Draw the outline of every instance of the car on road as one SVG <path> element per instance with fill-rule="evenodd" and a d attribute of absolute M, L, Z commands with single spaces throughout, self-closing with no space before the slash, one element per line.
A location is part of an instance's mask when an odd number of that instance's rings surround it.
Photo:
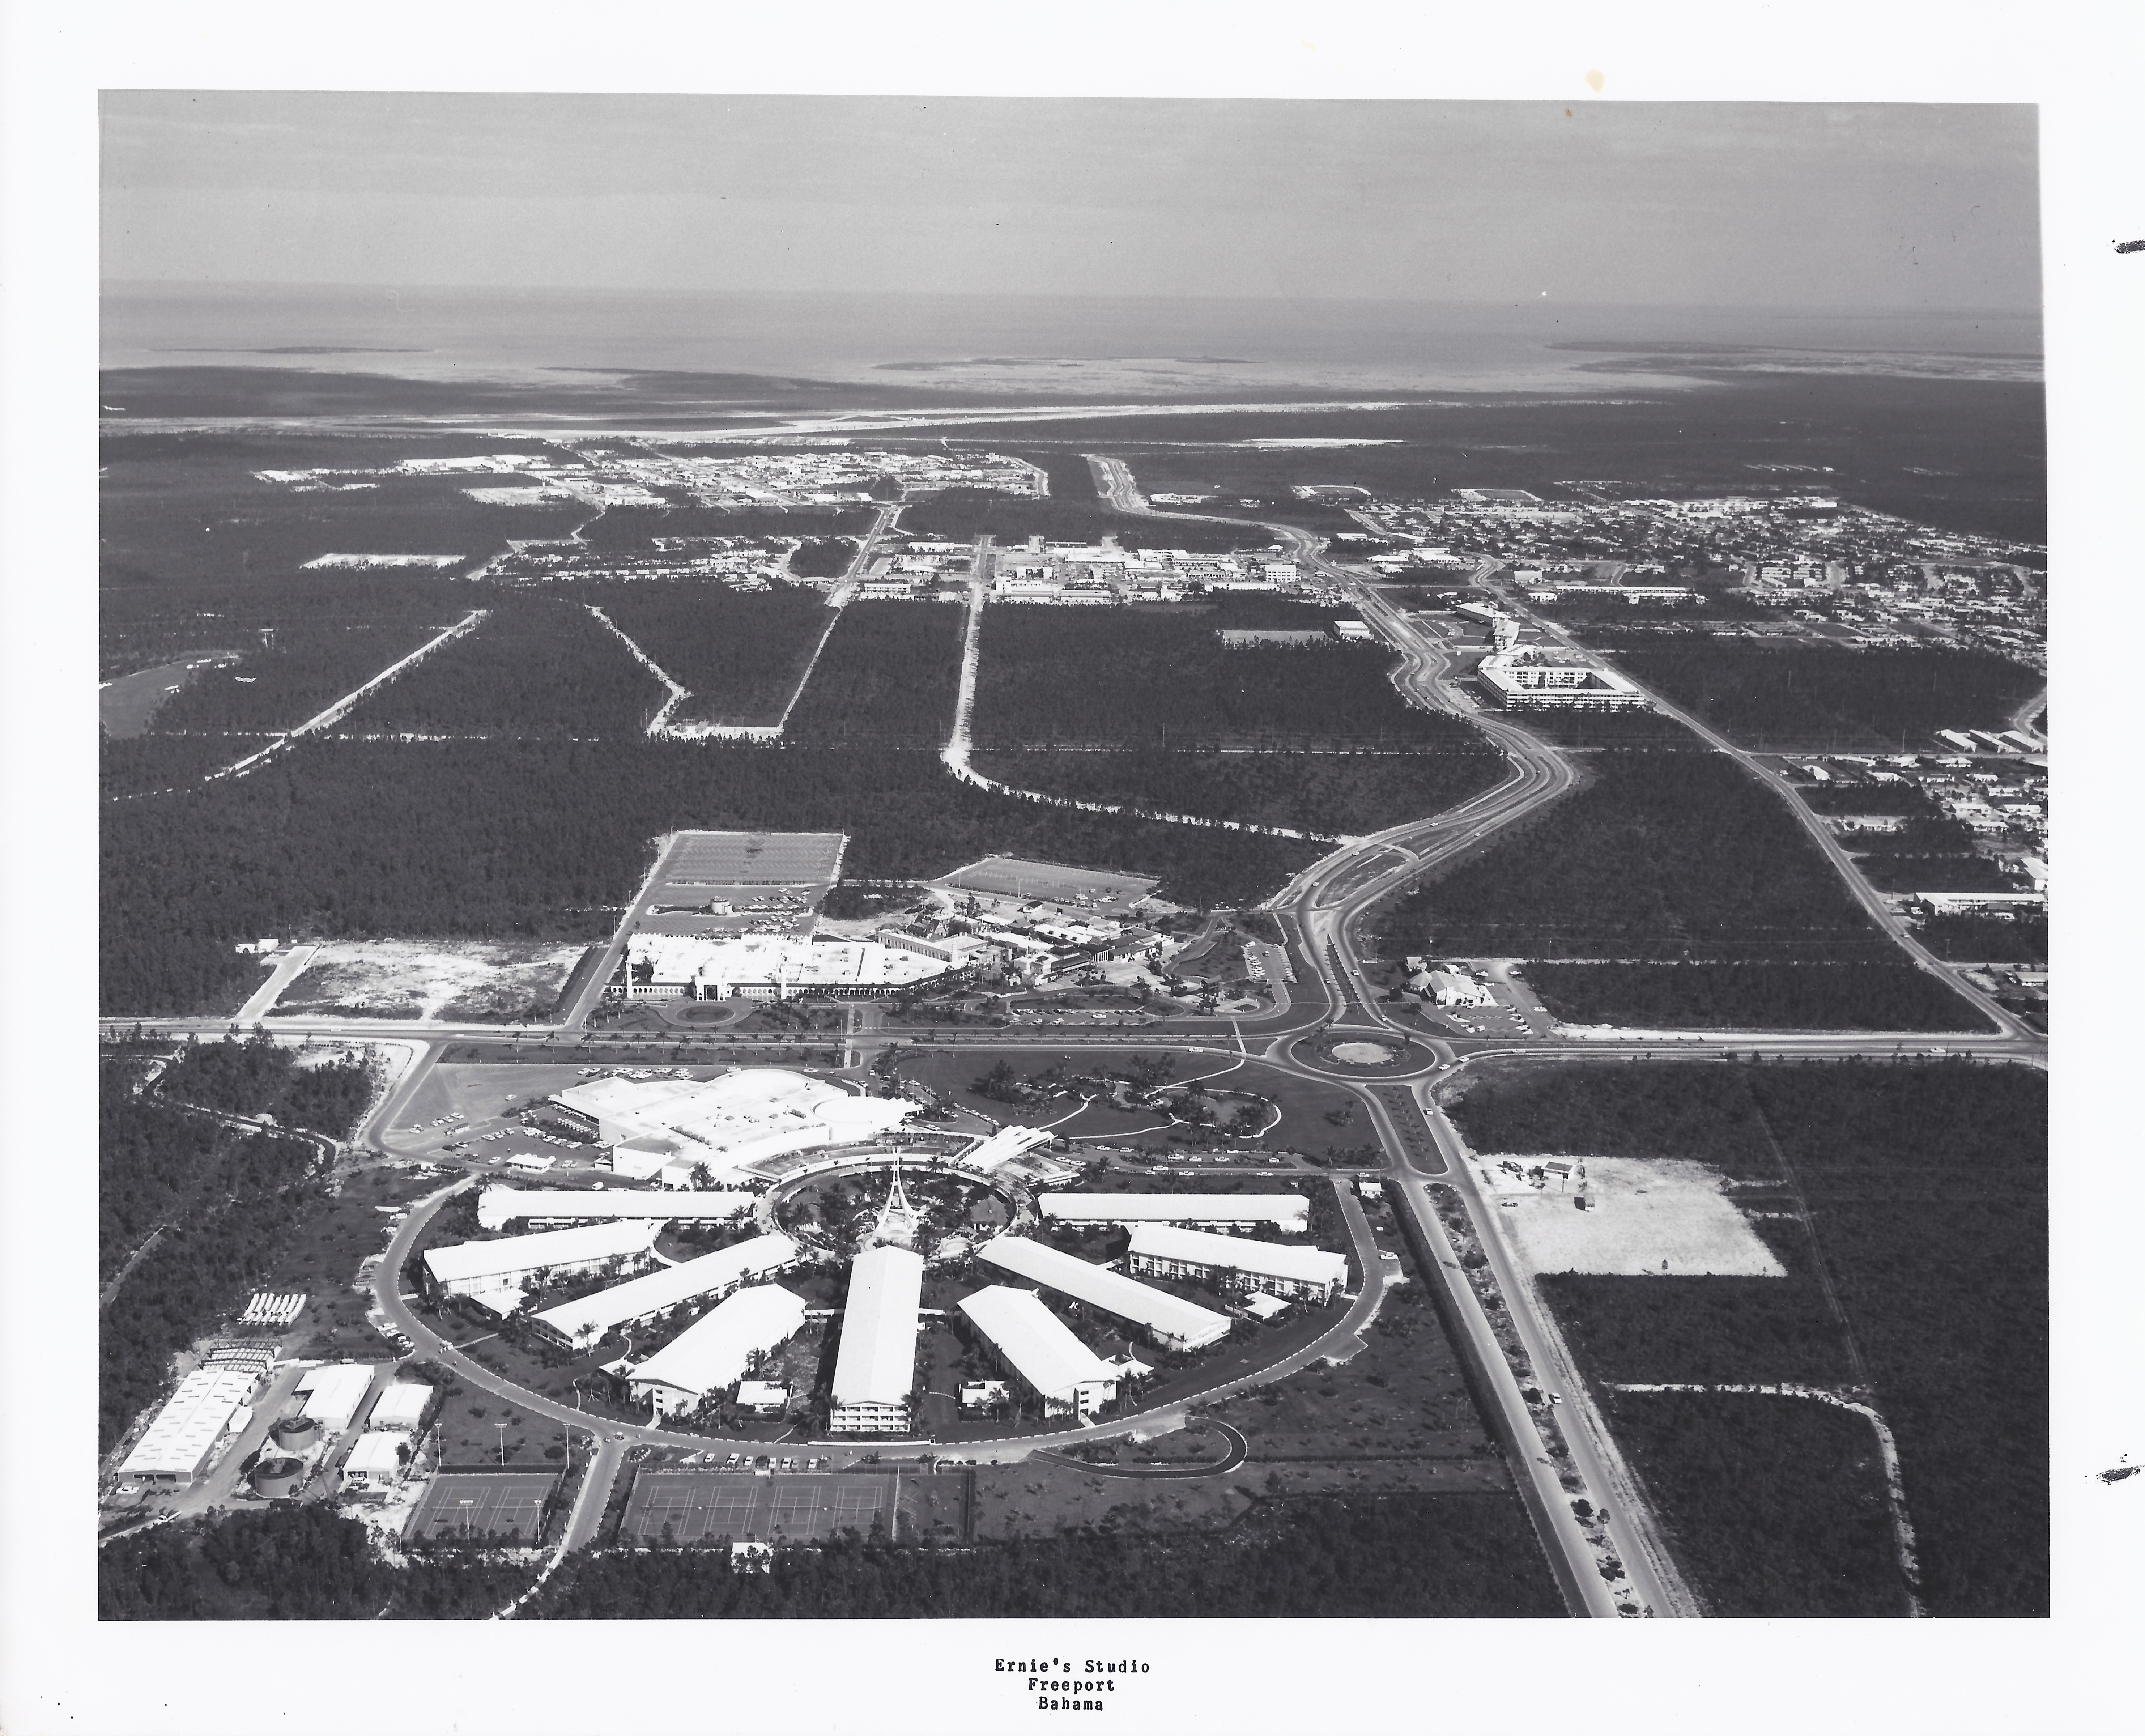
<path fill-rule="evenodd" d="M 626 1438 L 625 1433 L 622 1430 L 614 1431 L 613 1438 L 614 1441 L 624 1441 Z"/>

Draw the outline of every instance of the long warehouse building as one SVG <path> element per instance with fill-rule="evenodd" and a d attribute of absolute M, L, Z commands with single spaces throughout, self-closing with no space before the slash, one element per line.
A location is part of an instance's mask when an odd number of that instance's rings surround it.
<path fill-rule="evenodd" d="M 1232 1325 L 1227 1316 L 1024 1237 L 1003 1234 L 982 1245 L 977 1256 L 988 1264 L 1095 1307 L 1137 1328 L 1162 1348 L 1181 1351 L 1199 1349 L 1225 1338 Z"/>
<path fill-rule="evenodd" d="M 832 1387 L 829 1430 L 833 1433 L 905 1433 L 911 1425 L 910 1406 L 924 1259 L 912 1251 L 890 1245 L 868 1249 L 853 1261 Z"/>
<path fill-rule="evenodd" d="M 481 1228 L 494 1231 L 515 1222 L 561 1224 L 583 1221 L 649 1220 L 719 1222 L 730 1221 L 751 1211 L 757 1196 L 748 1190 L 679 1192 L 522 1189 L 497 1186 L 486 1187 L 478 1199 L 478 1221 Z"/>
<path fill-rule="evenodd" d="M 1219 1282 L 1226 1289 L 1265 1292 L 1287 1297 L 1326 1301 L 1346 1285 L 1347 1265 L 1344 1256 L 1314 1248 L 1281 1245 L 1161 1224 L 1145 1224 L 1132 1229 L 1127 1268 L 1141 1276 Z"/>
<path fill-rule="evenodd" d="M 598 1270 L 611 1260 L 635 1261 L 649 1255 L 660 1226 L 653 1221 L 641 1220 L 609 1222 L 430 1249 L 424 1255 L 421 1276 L 431 1297 L 468 1296 L 502 1315 L 518 1306 L 532 1276 L 541 1270 L 563 1278 Z"/>
<path fill-rule="evenodd" d="M 651 1403 L 657 1412 L 666 1415 L 693 1409 L 709 1395 L 739 1383 L 754 1357 L 771 1352 L 794 1336 L 804 1322 L 804 1304 L 799 1297 L 776 1285 L 761 1285 L 739 1290 L 625 1375 L 630 1398 L 636 1404 Z"/>
<path fill-rule="evenodd" d="M 958 1309 L 992 1348 L 997 1364 L 1040 1402 L 1044 1417 L 1075 1414 L 1083 1422 L 1116 1396 L 1119 1372 L 1081 1341 L 1033 1292 L 1005 1286 L 990 1286 L 961 1300 Z"/>
<path fill-rule="evenodd" d="M 601 1339 L 609 1331 L 651 1317 L 679 1304 L 728 1294 L 749 1281 L 769 1276 L 796 1261 L 798 1246 L 788 1235 L 773 1231 L 536 1313 L 530 1318 L 540 1331 L 572 1350 L 583 1349 Z"/>
<path fill-rule="evenodd" d="M 122 1478 L 167 1486 L 192 1485 L 206 1467 L 217 1444 L 250 1398 L 256 1385 L 253 1375 L 228 1368 L 206 1365 L 186 1375 L 119 1469 Z"/>
<path fill-rule="evenodd" d="M 1056 1193 L 1039 1195 L 1037 1206 L 1043 1219 L 1084 1225 L 1114 1225 L 1128 1228 L 1142 1223 L 1170 1223 L 1204 1226 L 1270 1225 L 1287 1234 L 1308 1231 L 1310 1201 L 1302 1195 L 1282 1191 L 1269 1193 Z"/>

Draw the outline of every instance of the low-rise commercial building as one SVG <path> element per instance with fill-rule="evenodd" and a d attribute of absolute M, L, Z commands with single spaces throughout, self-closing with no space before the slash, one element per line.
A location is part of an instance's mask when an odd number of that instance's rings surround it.
<path fill-rule="evenodd" d="M 202 1475 L 236 1414 L 247 1404 L 256 1384 L 251 1375 L 225 1368 L 203 1367 L 187 1375 L 120 1467 L 122 1478 L 167 1487 L 188 1487 Z"/>
<path fill-rule="evenodd" d="M 366 1432 L 358 1436 L 341 1468 L 341 1487 L 348 1493 L 381 1493 L 397 1486 L 406 1475 L 410 1452 L 410 1441 L 400 1434 Z"/>
<path fill-rule="evenodd" d="M 610 1261 L 636 1261 L 647 1257 L 660 1226 L 656 1221 L 644 1219 L 617 1221 L 427 1250 L 421 1266 L 426 1288 L 431 1297 L 467 1296 L 503 1315 L 517 1307 L 535 1274 L 547 1271 L 561 1279 L 600 1271 Z"/>
<path fill-rule="evenodd" d="M 630 1370 L 625 1376 L 630 1400 L 665 1415 L 694 1409 L 709 1396 L 740 1382 L 754 1359 L 771 1352 L 800 1330 L 805 1316 L 803 1300 L 779 1286 L 760 1285 L 738 1291 L 656 1352 Z"/>
<path fill-rule="evenodd" d="M 1635 709 L 1647 707 L 1647 698 L 1630 680 L 1615 670 L 1575 664 L 1547 662 L 1540 649 L 1501 651 L 1485 659 L 1477 669 L 1477 677 L 1505 710 L 1521 711 L 1550 709 Z"/>
<path fill-rule="evenodd" d="M 1043 1194 L 1036 1202 L 1044 1220 L 1083 1225 L 1109 1225 L 1128 1227 L 1144 1223 L 1172 1223 L 1210 1227 L 1243 1227 L 1267 1224 L 1287 1233 L 1305 1233 L 1309 1228 L 1309 1201 L 1300 1193 L 1282 1192 L 1215 1194 L 1107 1192 Z"/>
<path fill-rule="evenodd" d="M 415 1381 L 394 1381 L 384 1388 L 368 1415 L 364 1426 L 367 1431 L 391 1431 L 414 1435 L 421 1426 L 435 1390 L 430 1384 Z"/>
<path fill-rule="evenodd" d="M 853 1262 L 832 1387 L 829 1430 L 834 1433 L 906 1433 L 911 1424 L 910 1405 L 924 1260 L 908 1249 L 888 1245 L 873 1247 L 858 1256 Z"/>
<path fill-rule="evenodd" d="M 296 1390 L 306 1395 L 302 1415 L 318 1422 L 325 1436 L 331 1439 L 347 1429 L 369 1391 L 376 1370 L 373 1365 L 363 1364 L 333 1364 L 307 1370 L 300 1379 Z"/>
<path fill-rule="evenodd" d="M 652 1317 L 681 1304 L 726 1296 L 743 1286 L 788 1267 L 798 1258 L 798 1245 L 785 1233 L 770 1232 L 536 1313 L 530 1320 L 541 1333 L 570 1349 L 580 1350 L 596 1343 L 610 1331 Z"/>
<path fill-rule="evenodd" d="M 1285 1297 L 1326 1301 L 1346 1286 L 1347 1267 L 1344 1256 L 1316 1249 L 1270 1243 L 1162 1225 L 1143 1225 L 1132 1231 L 1127 1263 L 1129 1271 L 1143 1276 L 1214 1283 L 1225 1289 L 1266 1292 Z"/>
<path fill-rule="evenodd" d="M 1083 1302 L 1127 1323 L 1165 1349 L 1183 1352 L 1199 1349 L 1225 1338 L 1231 1326 L 1227 1316 L 1024 1237 L 1003 1234 L 983 1245 L 976 1256 L 988 1265 Z"/>
<path fill-rule="evenodd" d="M 873 941 L 804 939 L 778 935 L 701 936 L 640 933 L 630 941 L 624 967 L 625 994 L 632 999 L 788 999 L 800 996 L 840 998 L 867 998 L 893 995 L 946 972 L 946 964 L 911 949 L 890 948 Z"/>
<path fill-rule="evenodd" d="M 993 1285 L 963 1298 L 958 1306 L 988 1348 L 997 1365 L 1013 1376 L 1039 1402 L 1045 1417 L 1074 1414 L 1084 1421 L 1117 1396 L 1117 1371 L 1087 1346 L 1032 1291 Z"/>

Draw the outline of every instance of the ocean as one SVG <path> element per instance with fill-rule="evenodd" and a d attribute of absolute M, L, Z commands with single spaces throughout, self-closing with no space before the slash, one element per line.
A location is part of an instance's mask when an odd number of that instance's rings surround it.
<path fill-rule="evenodd" d="M 324 286 L 110 285 L 103 291 L 102 350 L 106 369 L 251 366 L 386 375 L 414 381 L 585 385 L 591 374 L 739 375 L 1018 399 L 1255 400 L 1267 395 L 1490 393 L 1608 395 L 1677 383 L 1679 361 L 1708 371 L 1839 372 L 2038 381 L 2042 345 L 2038 312 L 1850 311 L 1295 300 L 644 293 Z"/>

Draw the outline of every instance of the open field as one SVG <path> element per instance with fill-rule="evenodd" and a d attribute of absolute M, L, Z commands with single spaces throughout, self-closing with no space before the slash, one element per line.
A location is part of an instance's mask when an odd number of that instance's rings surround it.
<path fill-rule="evenodd" d="M 480 1537 L 533 1545 L 541 1535 L 544 1507 L 560 1481 L 557 1474 L 462 1473 L 435 1475 L 405 1532 L 407 1540 L 429 1542 Z"/>
<path fill-rule="evenodd" d="M 1524 980 L 1555 1019 L 1569 1027 L 1644 1029 L 1836 1030 L 1952 1032 L 1986 1030 L 1987 1021 L 1938 978 L 1904 959 L 1894 962 L 1829 963 L 1582 963 L 1539 961 L 1523 967 Z"/>
<path fill-rule="evenodd" d="M 1734 960 L 1896 962 L 1897 949 L 1841 884 L 1831 865 L 1777 798 L 1731 759 L 1712 752 L 1615 749 L 1590 757 L 1586 784 L 1383 908 L 1376 918 L 1386 954 L 1669 960 L 1693 957 Z"/>
<path fill-rule="evenodd" d="M 647 741 L 639 738 L 599 741 L 303 742 L 249 776 L 177 797 L 110 804 L 100 826 L 101 1007 L 112 1016 L 151 1015 L 212 1005 L 259 977 L 255 961 L 233 954 L 232 943 L 266 933 L 341 938 L 382 935 L 586 943 L 607 936 L 647 873 L 654 838 L 680 828 L 848 832 L 847 872 L 860 878 L 927 878 L 995 852 L 1159 877 L 1162 895 L 1182 903 L 1256 901 L 1316 857 L 1317 847 L 1283 839 L 1054 808 L 976 788 L 952 777 L 933 753 Z M 605 634 L 635 677 L 644 674 Z"/>
<path fill-rule="evenodd" d="M 573 946 L 379 940 L 323 943 L 306 970 L 283 992 L 272 1012 L 282 1016 L 349 1014 L 466 1021 L 548 1016 L 582 948 Z"/>
<path fill-rule="evenodd" d="M 1865 1382 L 1896 1436 L 1931 1614 L 2034 1614 L 2048 1608 L 2047 1076 L 2023 1067 L 1951 1063 L 1586 1063 L 1501 1075 L 1474 1085 L 1453 1112 L 1476 1148 L 1694 1158 L 1723 1169 L 1788 1273 L 1787 1279 L 1553 1276 L 1540 1281 L 1583 1371 L 1593 1382 Z M 1813 1262 L 1821 1256 L 1840 1311 L 1836 1315 Z M 1751 1520 L 1739 1531 L 1739 1550 L 1755 1549 Z"/>
<path fill-rule="evenodd" d="M 171 695 L 171 690 L 197 678 L 201 673 L 237 654 L 212 650 L 185 660 L 166 664 L 115 678 L 101 686 L 98 694 L 98 722 L 103 735 L 114 740 L 140 736 Z"/>
<path fill-rule="evenodd" d="M 1539 1160 L 1525 1156 L 1484 1153 L 1475 1162 L 1496 1199 L 1498 1219 L 1517 1246 L 1521 1266 L 1529 1271 L 1636 1276 L 1665 1272 L 1704 1276 L 1784 1277 L 1786 1271 L 1722 1189 L 1722 1176 L 1704 1165 L 1680 1159 L 1585 1158 L 1586 1210 L 1576 1209 L 1576 1193 L 1529 1186 L 1495 1166 L 1501 1156 L 1527 1167 Z"/>
<path fill-rule="evenodd" d="M 1935 647 L 1904 649 L 1799 646 L 1784 650 L 1680 634 L 1650 643 L 1620 635 L 1610 654 L 1630 675 L 1743 747 L 1756 749 L 1898 752 L 1928 747 L 1935 729 L 2006 728 L 2016 707 L 2045 684 L 2039 673 L 1988 652 Z"/>

